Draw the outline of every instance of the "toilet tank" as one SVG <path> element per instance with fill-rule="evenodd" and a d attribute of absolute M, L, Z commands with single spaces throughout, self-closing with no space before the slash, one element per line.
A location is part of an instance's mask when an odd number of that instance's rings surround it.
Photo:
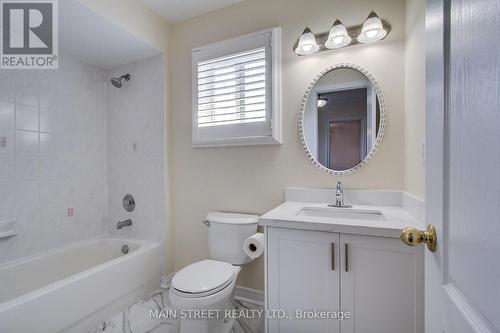
<path fill-rule="evenodd" d="M 241 265 L 252 261 L 243 251 L 243 244 L 246 239 L 256 233 L 257 230 L 258 216 L 256 215 L 233 213 L 211 212 L 206 217 L 208 228 L 208 240 L 210 256 L 212 259 L 221 261 L 236 265 Z"/>

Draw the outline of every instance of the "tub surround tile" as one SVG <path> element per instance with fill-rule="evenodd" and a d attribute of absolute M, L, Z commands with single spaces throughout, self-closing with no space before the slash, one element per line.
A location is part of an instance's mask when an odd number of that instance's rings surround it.
<path fill-rule="evenodd" d="M 58 132 L 62 130 L 64 125 L 62 112 L 54 106 L 52 107 L 41 107 L 39 117 L 40 115 L 40 131 L 49 133 L 52 132 Z"/>
<path fill-rule="evenodd" d="M 9 128 L 13 129 L 15 126 L 15 104 L 11 103 L 5 102 L 0 101 L 0 127 L 5 128 Z"/>
<path fill-rule="evenodd" d="M 29 106 L 17 104 L 15 108 L 16 116 L 16 129 L 21 130 L 38 131 L 38 126 L 39 122 L 38 117 L 38 108 L 36 107 Z"/>
<path fill-rule="evenodd" d="M 16 195 L 16 208 L 20 208 L 37 206 L 39 202 L 39 182 L 18 182 L 16 188 L 17 188 Z"/>
<path fill-rule="evenodd" d="M 31 208 L 23 209 L 15 212 L 15 217 L 18 228 L 18 235 L 16 236 L 17 244 L 17 257 L 29 256 L 37 253 L 41 246 L 41 241 L 40 237 L 42 229 L 40 222 L 40 211 L 36 206 Z"/>
<path fill-rule="evenodd" d="M 13 260 L 17 258 L 17 241 L 15 237 L 11 237 L 4 239 L 0 240 L 0 261 L 3 262 L 8 262 Z"/>
<path fill-rule="evenodd" d="M 15 209 L 16 199 L 16 183 L 0 183 L 0 211 L 12 211 Z"/>
<path fill-rule="evenodd" d="M 16 130 L 16 154 L 19 156 L 35 156 L 39 154 L 39 136 L 38 132 L 27 131 L 21 130 Z"/>
<path fill-rule="evenodd" d="M 15 130 L 11 129 L 0 128 L 0 156 L 5 155 L 11 155 L 11 156 L 15 154 L 15 150 L 16 136 Z"/>
<path fill-rule="evenodd" d="M 38 157 L 24 157 L 18 156 L 20 157 L 16 157 L 15 164 L 16 181 L 39 181 L 39 161 Z"/>
<path fill-rule="evenodd" d="M 16 104 L 19 104 L 29 106 L 38 107 L 39 105 L 39 97 L 36 91 L 36 84 L 33 82 L 27 82 L 20 90 L 16 92 L 15 100 Z"/>
<path fill-rule="evenodd" d="M 165 204 L 164 185 L 165 178 L 164 139 L 164 87 L 162 74 L 163 60 L 161 55 L 148 59 L 115 68 L 108 71 L 108 79 L 126 73 L 131 73 L 131 80 L 125 83 L 122 88 L 118 89 L 112 87 L 108 89 L 107 103 L 108 121 L 107 125 L 108 139 L 108 206 L 110 218 L 108 222 L 109 233 L 113 236 L 150 239 L 161 242 L 164 237 Z M 122 208 L 122 198 L 127 193 L 133 194 L 137 203 L 136 210 L 130 214 Z M 116 231 L 116 221 L 132 218 L 133 223 L 132 227 Z"/>
<path fill-rule="evenodd" d="M 51 249 L 74 242 L 96 237 L 106 233 L 106 177 L 107 172 L 106 123 L 106 102 L 105 87 L 106 71 L 75 60 L 63 53 L 61 57 L 61 65 L 58 71 L 5 71 L 5 80 L 0 80 L 0 138 L 6 137 L 6 147 L 0 146 L 0 211 L 12 212 L 19 224 L 19 234 L 6 241 L 0 239 L 0 263 Z M 73 208 L 75 213 L 71 218 L 67 216 L 68 208 Z"/>
<path fill-rule="evenodd" d="M 108 234 L 113 237 L 141 238 L 162 241 L 164 237 L 165 206 L 164 185 L 164 107 L 163 64 L 163 58 L 159 56 L 106 71 L 81 62 L 62 52 L 59 71 L 7 71 L 0 82 L 0 219 L 4 216 L 18 220 L 20 234 L 7 240 L 0 239 L 0 264 L 32 254 L 47 251 L 67 244 Z M 132 73 L 132 79 L 121 89 L 111 88 L 108 78 L 125 72 Z M 121 202 L 125 193 L 133 193 L 138 203 L 136 211 L 131 214 L 124 211 Z M 116 232 L 116 221 L 133 218 L 134 226 Z M 73 216 L 68 216 L 68 209 L 73 209 Z M 137 149 L 132 149 L 133 143 L 137 143 Z"/>
<path fill-rule="evenodd" d="M 15 167 L 15 157 L 11 156 L 0 156 L 0 183 L 7 182 L 11 182 L 15 181 L 16 170 Z"/>

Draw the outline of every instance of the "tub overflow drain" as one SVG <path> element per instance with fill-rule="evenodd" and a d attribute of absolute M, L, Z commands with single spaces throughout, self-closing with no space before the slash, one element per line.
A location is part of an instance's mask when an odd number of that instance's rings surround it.
<path fill-rule="evenodd" d="M 127 245 L 123 245 L 121 248 L 122 255 L 123 254 L 127 254 L 129 251 L 129 246 Z"/>

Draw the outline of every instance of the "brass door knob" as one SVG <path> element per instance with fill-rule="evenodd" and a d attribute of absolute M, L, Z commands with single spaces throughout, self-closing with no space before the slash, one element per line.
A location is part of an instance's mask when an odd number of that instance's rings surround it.
<path fill-rule="evenodd" d="M 404 229 L 401 233 L 400 237 L 404 243 L 410 246 L 417 246 L 422 244 L 426 244 L 428 248 L 431 252 L 435 252 L 437 244 L 437 238 L 436 234 L 435 227 L 429 224 L 426 231 L 421 231 L 415 228 L 410 227 Z"/>

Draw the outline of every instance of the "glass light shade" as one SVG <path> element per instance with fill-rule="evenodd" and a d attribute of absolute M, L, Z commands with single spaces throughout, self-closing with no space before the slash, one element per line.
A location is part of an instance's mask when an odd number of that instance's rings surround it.
<path fill-rule="evenodd" d="M 315 53 L 319 50 L 319 47 L 316 41 L 316 39 L 314 35 L 311 30 L 307 27 L 308 28 L 305 28 L 303 33 L 300 38 L 297 46 L 294 52 L 298 55 L 307 55 Z"/>
<path fill-rule="evenodd" d="M 324 107 L 327 103 L 327 99 L 323 98 L 319 98 L 317 101 L 317 107 L 320 108 Z"/>
<path fill-rule="evenodd" d="M 325 47 L 329 49 L 334 49 L 344 47 L 351 43 L 352 39 L 349 35 L 345 26 L 338 20 L 336 20 L 330 30 L 328 38 L 325 43 Z"/>
<path fill-rule="evenodd" d="M 358 42 L 363 43 L 369 43 L 377 41 L 383 39 L 387 34 L 387 32 L 383 26 L 382 22 L 375 12 L 371 12 L 363 25 L 361 33 L 357 38 Z"/>

